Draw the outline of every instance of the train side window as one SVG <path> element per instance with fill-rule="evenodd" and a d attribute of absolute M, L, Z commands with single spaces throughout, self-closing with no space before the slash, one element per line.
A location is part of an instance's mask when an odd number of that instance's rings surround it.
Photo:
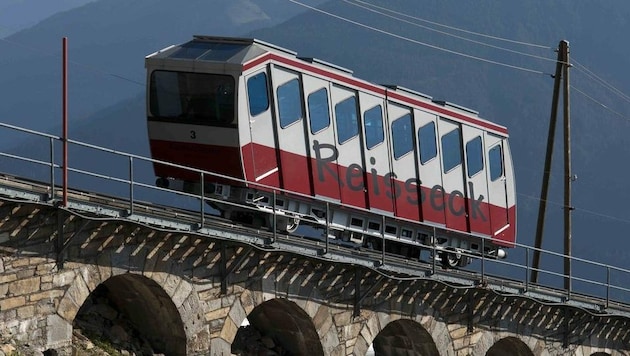
<path fill-rule="evenodd" d="M 330 126 L 330 118 L 328 96 L 326 88 L 322 88 L 312 93 L 308 97 L 308 109 L 310 121 L 311 132 L 314 134 Z"/>
<path fill-rule="evenodd" d="M 343 144 L 352 138 L 358 135 L 358 125 L 356 99 L 354 95 L 335 105 L 335 110 L 337 130 L 338 140 L 339 144 Z"/>
<path fill-rule="evenodd" d="M 395 159 L 398 159 L 413 150 L 413 140 L 412 136 L 413 130 L 411 124 L 411 114 L 407 114 L 392 122 L 391 129 L 392 127 L 392 137 L 394 156 Z"/>
<path fill-rule="evenodd" d="M 461 136 L 459 127 L 442 136 L 442 145 L 443 165 L 443 169 L 445 173 L 451 170 L 456 167 L 462 163 L 462 152 L 461 141 L 460 136 Z"/>
<path fill-rule="evenodd" d="M 365 137 L 366 143 L 367 148 L 370 149 L 384 141 L 384 135 L 382 113 L 382 109 L 380 104 L 364 112 Z"/>
<path fill-rule="evenodd" d="M 299 80 L 297 78 L 289 81 L 281 85 L 277 88 L 277 95 L 280 126 L 284 128 L 295 122 L 299 121 L 302 117 L 302 105 Z"/>
<path fill-rule="evenodd" d="M 255 116 L 267 110 L 269 106 L 269 102 L 267 84 L 267 78 L 266 73 L 262 72 L 249 78 L 247 82 L 248 94 L 249 105 L 250 109 L 250 115 Z"/>
<path fill-rule="evenodd" d="M 435 122 L 429 122 L 429 123 L 419 128 L 418 132 L 418 136 L 420 155 L 420 160 L 423 165 L 437 156 L 437 149 L 435 127 Z"/>
<path fill-rule="evenodd" d="M 466 143 L 466 157 L 468 176 L 472 177 L 483 169 L 483 163 L 482 142 L 481 137 L 477 136 L 471 140 Z"/>
<path fill-rule="evenodd" d="M 488 154 L 490 175 L 491 181 L 494 181 L 498 179 L 503 176 L 503 166 L 502 149 L 500 143 L 490 149 Z"/>

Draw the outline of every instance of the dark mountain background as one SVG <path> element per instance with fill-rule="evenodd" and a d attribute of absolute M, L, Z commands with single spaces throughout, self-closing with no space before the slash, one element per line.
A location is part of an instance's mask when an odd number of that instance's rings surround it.
<path fill-rule="evenodd" d="M 194 34 L 252 36 L 297 51 L 300 55 L 316 57 L 354 70 L 355 76 L 377 83 L 398 84 L 479 111 L 482 117 L 509 127 L 517 184 L 519 243 L 533 245 L 550 110 L 556 54 L 554 50 L 562 38 L 571 42 L 571 102 L 573 173 L 579 177 L 573 185 L 573 255 L 628 268 L 628 239 L 630 189 L 627 190 L 630 104 L 630 72 L 623 67 L 630 61 L 630 48 L 623 45 L 630 26 L 630 3 L 620 0 L 601 2 L 574 0 L 511 2 L 488 0 L 464 2 L 455 0 L 323 1 L 302 1 L 321 10 L 365 25 L 359 26 L 285 0 L 240 1 L 100 0 L 54 15 L 31 28 L 18 32 L 0 42 L 0 121 L 59 135 L 61 72 L 60 58 L 61 36 L 69 37 L 71 136 L 76 139 L 140 155 L 149 154 L 144 119 L 144 56 L 171 44 L 185 42 Z M 563 198 L 561 116 L 560 111 L 544 244 L 544 248 L 562 252 L 562 204 Z M 0 148 L 46 156 L 47 142 L 35 144 L 19 135 L 0 133 Z M 72 158 L 79 164 L 100 164 L 104 172 L 119 170 L 124 174 L 125 168 L 111 168 L 108 161 L 78 152 Z M 420 19 L 538 46 L 533 46 L 465 33 L 428 23 Z M 590 277 L 605 280 L 606 270 L 589 268 Z M 364 9 L 369 3 L 395 11 L 378 13 Z M 562 260 L 543 255 L 543 263 L 557 268 Z M 524 263 L 524 254 L 516 252 L 509 258 L 515 263 Z M 435 31 L 437 30 L 485 43 L 493 48 Z M 149 167 L 138 174 L 151 182 L 152 174 Z M 7 163 L 0 161 L 0 171 L 8 171 Z M 576 271 L 586 271 L 585 266 L 575 263 Z M 599 79 L 619 90 L 606 88 Z"/>
<path fill-rule="evenodd" d="M 0 38 L 8 36 L 25 28 L 30 27 L 36 24 L 40 21 L 54 14 L 72 9 L 93 1 L 95 0 L 57 0 L 53 1 L 47 0 L 3 0 L 0 4 Z"/>

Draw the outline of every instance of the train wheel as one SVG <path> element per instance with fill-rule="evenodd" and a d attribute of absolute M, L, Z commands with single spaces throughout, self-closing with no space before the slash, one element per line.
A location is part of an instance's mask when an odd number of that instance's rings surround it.
<path fill-rule="evenodd" d="M 276 230 L 281 232 L 292 233 L 296 231 L 299 226 L 300 221 L 299 217 L 295 216 L 284 216 L 276 215 Z M 269 226 L 273 226 L 273 215 L 269 215 L 268 220 L 269 218 Z"/>
<path fill-rule="evenodd" d="M 461 259 L 461 254 L 457 253 L 453 251 L 450 251 L 446 252 L 441 252 L 440 255 L 441 262 L 443 267 L 446 268 L 454 268 L 458 267 Z"/>

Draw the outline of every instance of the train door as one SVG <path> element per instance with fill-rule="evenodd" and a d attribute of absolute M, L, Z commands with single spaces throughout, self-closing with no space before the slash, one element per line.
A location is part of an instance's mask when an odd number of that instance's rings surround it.
<path fill-rule="evenodd" d="M 485 133 L 483 130 L 463 125 L 462 130 L 465 158 L 465 172 L 467 199 L 467 208 L 470 231 L 487 235 L 491 235 L 491 231 L 490 218 L 488 204 L 488 184 L 486 172 L 487 171 L 485 155 Z"/>
<path fill-rule="evenodd" d="M 244 155 L 250 154 L 252 159 L 245 159 L 246 164 L 245 168 L 248 181 L 255 182 L 261 184 L 278 187 L 280 186 L 280 176 L 278 170 L 278 161 L 276 151 L 273 115 L 273 107 L 270 94 L 269 85 L 269 80 L 266 67 L 246 77 L 247 94 L 249 107 L 249 123 L 251 138 L 251 142 L 249 150 L 245 149 Z"/>
<path fill-rule="evenodd" d="M 441 202 L 437 199 L 434 200 L 435 207 L 439 210 L 444 210 L 446 226 L 449 228 L 461 231 L 469 231 L 466 216 L 466 206 L 464 170 L 463 160 L 462 133 L 461 126 L 457 123 L 440 117 L 438 127 L 440 141 L 442 164 L 443 198 Z M 439 194 L 432 191 L 431 194 Z"/>
<path fill-rule="evenodd" d="M 417 173 L 414 150 L 414 133 L 412 112 L 410 108 L 389 102 L 388 105 L 388 114 L 389 126 L 391 133 L 391 138 L 392 180 L 395 199 L 395 212 L 396 216 L 414 220 L 420 219 L 419 208 L 417 203 L 419 200 L 417 186 Z"/>
<path fill-rule="evenodd" d="M 279 154 L 282 188 L 291 191 L 311 195 L 311 184 L 307 153 L 307 146 L 304 125 L 304 110 L 301 79 L 299 74 L 271 64 L 272 81 L 275 97 L 276 111 L 277 149 Z"/>
<path fill-rule="evenodd" d="M 417 137 L 418 141 L 418 157 L 416 158 L 419 163 L 419 178 L 422 186 L 421 212 L 422 220 L 445 225 L 444 202 L 444 190 L 442 187 L 441 161 L 439 155 L 437 129 L 438 116 L 419 110 L 415 110 L 414 112 Z"/>
<path fill-rule="evenodd" d="M 362 147 L 359 129 L 360 125 L 358 111 L 357 95 L 355 91 L 339 86 L 333 85 L 331 89 L 334 117 L 335 129 L 337 135 L 338 167 L 338 176 L 342 203 L 362 208 L 367 208 L 364 177 L 364 168 L 362 165 Z"/>
<path fill-rule="evenodd" d="M 510 226 L 508 198 L 505 174 L 506 170 L 504 163 L 504 159 L 505 155 L 502 138 L 491 134 L 486 134 L 486 147 L 488 166 L 487 174 L 488 190 L 489 215 L 491 227 L 491 234 L 494 236 L 501 236 Z"/>
<path fill-rule="evenodd" d="M 363 152 L 365 172 L 366 187 L 368 194 L 368 198 L 369 208 L 390 214 L 394 212 L 393 205 L 391 181 L 389 172 L 391 171 L 389 157 L 389 153 L 388 142 L 384 122 L 384 99 L 359 91 L 359 97 L 363 118 Z"/>
<path fill-rule="evenodd" d="M 310 173 L 313 184 L 314 194 L 317 196 L 323 196 L 337 200 L 341 200 L 338 168 L 338 151 L 336 145 L 330 107 L 330 87 L 329 82 L 304 74 L 303 75 L 304 95 L 306 99 L 306 111 L 308 119 L 307 131 L 308 133 L 308 148 L 310 153 L 311 165 Z"/>

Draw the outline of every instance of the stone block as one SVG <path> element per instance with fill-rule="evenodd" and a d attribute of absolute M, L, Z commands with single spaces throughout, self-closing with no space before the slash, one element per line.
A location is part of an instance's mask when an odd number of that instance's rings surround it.
<path fill-rule="evenodd" d="M 0 311 L 7 311 L 5 310 L 21 307 L 25 305 L 26 301 L 25 297 L 23 296 L 18 296 L 16 297 L 8 298 L 0 300 Z"/>
<path fill-rule="evenodd" d="M 0 285 L 3 284 L 15 281 L 16 279 L 17 281 L 17 274 L 15 273 L 9 273 L 11 274 L 0 275 Z"/>
<path fill-rule="evenodd" d="M 72 324 L 63 319 L 58 315 L 54 314 L 47 317 L 46 337 L 47 337 L 46 344 L 47 348 L 57 348 L 68 345 L 72 344 Z"/>
<path fill-rule="evenodd" d="M 206 321 L 210 321 L 220 319 L 224 319 L 228 314 L 230 310 L 230 307 L 225 307 L 219 309 L 213 310 L 205 314 L 205 319 Z"/>
<path fill-rule="evenodd" d="M 27 305 L 17 309 L 17 316 L 22 319 L 30 318 L 34 316 L 36 308 L 35 305 Z"/>
<path fill-rule="evenodd" d="M 72 298 L 65 297 L 60 300 L 57 312 L 59 315 L 67 320 L 74 320 L 79 310 L 80 306 L 76 305 Z"/>
<path fill-rule="evenodd" d="M 68 271 L 60 272 L 54 275 L 53 280 L 53 286 L 56 287 L 64 287 L 71 284 L 72 283 L 74 279 L 76 274 L 74 270 L 66 270 Z"/>
<path fill-rule="evenodd" d="M 181 280 L 179 284 L 171 297 L 172 297 L 172 301 L 178 309 L 183 303 L 185 299 L 186 300 L 193 290 L 193 285 L 185 280 Z"/>
<path fill-rule="evenodd" d="M 27 278 L 31 277 L 35 275 L 35 268 L 23 268 L 25 269 L 21 269 L 16 272 L 18 280 Z"/>
<path fill-rule="evenodd" d="M 40 290 L 40 277 L 32 277 L 31 278 L 19 279 L 9 284 L 9 294 L 14 295 L 24 295 L 36 292 Z"/>
<path fill-rule="evenodd" d="M 240 326 L 240 325 L 247 317 L 247 315 L 245 311 L 239 302 L 235 302 L 232 306 L 230 311 L 229 312 L 229 318 L 234 321 L 235 324 Z"/>

